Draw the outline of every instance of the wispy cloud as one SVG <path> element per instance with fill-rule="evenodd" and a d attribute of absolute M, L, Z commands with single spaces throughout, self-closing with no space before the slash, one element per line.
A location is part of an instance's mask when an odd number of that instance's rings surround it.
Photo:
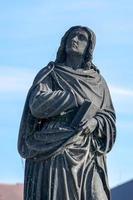
<path fill-rule="evenodd" d="M 130 89 L 116 86 L 110 86 L 111 93 L 114 95 L 122 96 L 127 97 L 133 97 L 133 89 Z"/>
<path fill-rule="evenodd" d="M 24 68 L 24 69 L 17 67 L 19 68 L 13 67 L 1 67 L 0 70 L 0 92 L 5 93 L 14 92 L 12 93 L 19 92 L 23 92 L 28 89 L 28 88 L 32 83 L 33 79 L 35 75 L 35 70 L 31 69 Z"/>
<path fill-rule="evenodd" d="M 21 97 L 24 97 L 27 93 L 27 92 L 31 85 L 36 74 L 39 69 L 37 70 L 29 68 L 3 67 L 1 68 L 0 69 L 0 93 L 5 95 L 2 95 L 2 99 L 13 98 L 19 97 L 18 96 L 18 94 L 21 94 Z M 133 90 L 129 88 L 116 86 L 117 85 L 109 85 L 109 87 L 111 94 L 113 102 L 115 108 L 117 113 L 122 114 L 129 115 L 133 114 L 133 112 L 131 108 L 133 107 L 133 100 L 132 102 L 133 96 Z"/>
<path fill-rule="evenodd" d="M 37 72 L 37 70 L 32 68 L 31 70 L 31 68 L 7 67 L 2 67 L 1 65 L 0 70 L 0 90 L 1 92 L 8 91 L 6 92 L 13 91 L 21 91 L 25 90 L 25 88 L 31 84 Z M 124 98 L 133 97 L 133 89 L 130 89 L 125 87 L 121 87 L 112 85 L 109 85 L 110 90 L 112 95 L 116 97 L 120 97 L 121 96 Z M 39 72 L 39 69 L 38 70 Z"/>
<path fill-rule="evenodd" d="M 129 116 L 131 116 L 133 113 L 133 109 L 132 111 L 133 105 L 133 100 L 132 102 L 133 96 L 133 90 L 125 87 L 113 86 L 109 86 L 112 98 L 116 111 L 117 115 L 119 114 L 119 115 L 123 114 Z"/>

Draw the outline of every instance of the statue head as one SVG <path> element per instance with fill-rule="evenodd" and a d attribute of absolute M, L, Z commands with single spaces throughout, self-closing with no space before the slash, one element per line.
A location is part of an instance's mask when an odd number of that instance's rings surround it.
<path fill-rule="evenodd" d="M 93 67 L 91 66 L 95 66 L 92 64 L 93 52 L 95 45 L 96 41 L 96 37 L 93 31 L 90 29 L 86 27 L 82 26 L 74 26 L 70 28 L 64 35 L 61 40 L 60 46 L 57 52 L 56 61 L 54 62 L 59 63 L 65 63 L 67 54 L 67 48 L 68 50 L 67 45 L 68 41 L 72 34 L 73 33 L 77 31 L 77 32 L 81 32 L 80 31 L 84 32 L 84 35 L 86 35 L 87 43 L 87 47 L 86 45 L 85 51 L 83 55 L 83 64 L 82 62 L 83 67 L 88 68 Z M 80 50 L 82 51 L 82 49 Z M 84 52 L 80 52 L 82 53 Z"/>

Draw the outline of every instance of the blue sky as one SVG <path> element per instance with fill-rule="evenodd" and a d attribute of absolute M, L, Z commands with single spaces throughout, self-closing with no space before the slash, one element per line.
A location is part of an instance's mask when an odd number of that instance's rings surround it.
<path fill-rule="evenodd" d="M 20 158 L 17 152 L 17 141 L 19 124 L 27 92 L 36 73 L 50 61 L 55 59 L 57 49 L 61 38 L 67 29 L 74 25 L 84 25 L 93 29 L 96 34 L 97 38 L 96 48 L 94 52 L 94 62 L 98 67 L 108 83 L 116 111 L 117 115 L 117 139 L 113 149 L 108 155 L 108 166 L 109 182 L 111 187 L 115 186 L 133 178 L 133 152 L 132 148 L 133 144 L 133 121 L 133 72 L 132 61 L 133 39 L 133 14 L 132 10 L 133 4 L 131 0 L 108 1 L 106 0 L 95 0 L 91 1 L 87 0 L 69 0 L 65 1 L 59 0 L 50 0 L 26 1 L 4 0 L 0 6 L 0 108 L 1 112 L 0 119 L 0 156 L 1 160 L 0 171 L 0 182 L 10 183 L 23 182 L 23 177 L 24 169 Z"/>

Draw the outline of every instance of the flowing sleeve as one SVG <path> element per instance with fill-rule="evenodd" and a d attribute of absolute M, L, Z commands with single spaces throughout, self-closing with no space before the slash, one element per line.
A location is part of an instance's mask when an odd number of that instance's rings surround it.
<path fill-rule="evenodd" d="M 22 117 L 19 130 L 18 145 L 18 150 L 20 154 L 23 158 L 31 158 L 36 156 L 41 153 L 50 155 L 51 152 L 57 148 L 62 145 L 62 140 L 54 143 L 54 147 L 50 144 L 47 145 L 42 141 L 37 140 L 34 136 L 38 126 L 38 121 L 41 119 L 46 118 L 57 115 L 66 110 L 73 107 L 77 106 L 76 97 L 75 99 L 74 93 L 70 91 L 58 90 L 53 89 L 52 84 L 50 73 L 52 69 L 48 70 L 49 69 L 42 69 L 37 75 L 34 80 L 33 84 L 28 93 L 26 100 Z"/>
<path fill-rule="evenodd" d="M 103 79 L 102 83 L 103 91 L 103 101 L 101 107 L 98 111 L 95 117 L 95 118 L 97 121 L 97 126 L 92 137 L 93 137 L 93 144 L 96 151 L 103 154 L 109 152 L 112 148 L 115 141 L 116 135 L 116 127 L 115 123 L 116 121 L 116 117 L 110 94 L 108 87 L 104 79 Z"/>
<path fill-rule="evenodd" d="M 46 119 L 53 116 L 56 116 L 65 111 L 74 107 L 77 107 L 77 101 L 73 92 L 73 91 L 62 90 L 60 89 L 56 90 L 52 90 L 52 83 L 49 78 L 46 79 L 38 85 L 37 86 L 32 92 L 30 97 L 29 104 L 30 109 L 33 116 L 41 119 L 46 118 Z"/>

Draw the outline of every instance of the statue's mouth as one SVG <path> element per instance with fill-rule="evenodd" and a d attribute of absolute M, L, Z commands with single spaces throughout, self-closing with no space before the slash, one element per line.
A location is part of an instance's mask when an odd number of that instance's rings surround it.
<path fill-rule="evenodd" d="M 77 43 L 76 43 L 72 41 L 71 46 L 77 49 L 78 47 Z"/>

